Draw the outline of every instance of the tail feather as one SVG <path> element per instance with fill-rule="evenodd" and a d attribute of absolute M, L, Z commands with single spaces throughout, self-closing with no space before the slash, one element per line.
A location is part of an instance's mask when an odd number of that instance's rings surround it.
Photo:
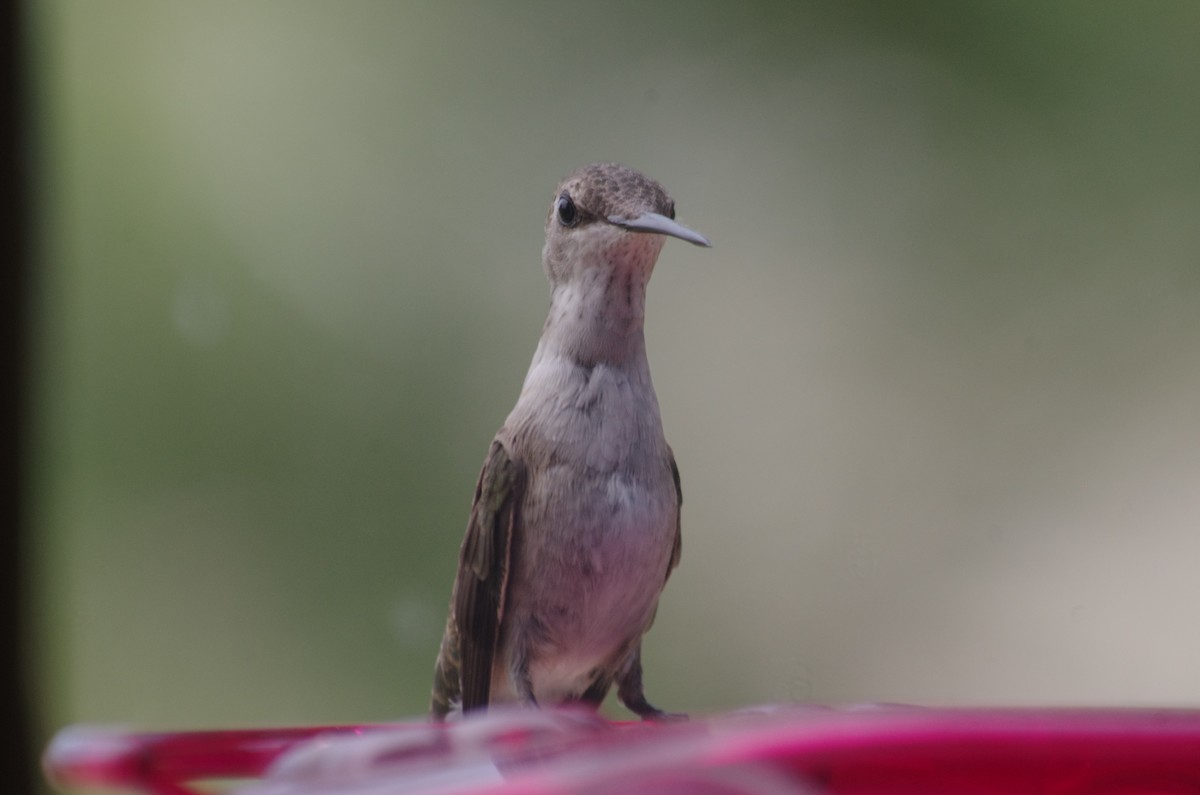
<path fill-rule="evenodd" d="M 460 648 L 457 627 L 452 613 L 448 619 L 436 664 L 431 697 L 430 714 L 433 721 L 442 721 L 451 713 L 461 708 L 461 669 Z"/>

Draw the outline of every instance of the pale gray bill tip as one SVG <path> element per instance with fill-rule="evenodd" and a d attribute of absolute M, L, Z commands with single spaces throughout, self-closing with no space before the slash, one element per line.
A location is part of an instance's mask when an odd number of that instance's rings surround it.
<path fill-rule="evenodd" d="M 608 221 L 613 224 L 632 231 L 653 233 L 669 235 L 689 242 L 699 246 L 711 247 L 711 242 L 704 236 L 661 214 L 646 212 L 632 219 L 617 215 L 609 216 Z"/>

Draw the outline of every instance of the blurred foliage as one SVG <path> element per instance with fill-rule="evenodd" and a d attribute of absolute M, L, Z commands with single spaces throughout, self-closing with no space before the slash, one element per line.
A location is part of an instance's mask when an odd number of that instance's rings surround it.
<path fill-rule="evenodd" d="M 542 322 L 541 227 L 556 179 L 581 163 L 614 159 L 645 170 L 673 191 L 683 221 L 713 238 L 711 254 L 668 244 L 651 289 L 648 340 L 665 420 L 684 475 L 686 550 L 648 643 L 648 690 L 666 708 L 700 710 L 782 699 L 966 702 L 1196 702 L 1200 643 L 1191 630 L 1200 478 L 1200 155 L 1200 6 L 1187 2 L 937 2 L 639 3 L 207 2 L 31 2 L 40 149 L 36 508 L 38 702 L 46 730 L 79 721 L 169 726 L 384 720 L 422 712 L 472 486 L 487 443 L 515 398 Z"/>

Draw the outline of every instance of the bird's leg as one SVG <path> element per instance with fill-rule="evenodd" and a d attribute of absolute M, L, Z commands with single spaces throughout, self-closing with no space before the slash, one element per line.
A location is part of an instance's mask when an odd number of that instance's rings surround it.
<path fill-rule="evenodd" d="M 607 675 L 600 675 L 578 698 L 576 702 L 587 705 L 595 709 L 599 709 L 611 688 L 613 681 L 612 677 Z"/>
<path fill-rule="evenodd" d="M 649 703 L 644 693 L 640 655 L 641 644 L 639 640 L 616 675 L 616 681 L 618 685 L 618 698 L 624 706 L 644 720 L 667 721 L 688 719 L 685 713 L 667 713 Z"/>

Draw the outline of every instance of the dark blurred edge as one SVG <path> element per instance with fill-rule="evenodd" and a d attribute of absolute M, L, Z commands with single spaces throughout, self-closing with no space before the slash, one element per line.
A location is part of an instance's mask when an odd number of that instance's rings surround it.
<path fill-rule="evenodd" d="M 24 30 L 24 3 L 14 1 L 0 3 L 0 164 L 0 250 L 5 261 L 0 261 L 0 424 L 0 578 L 2 584 L 0 638 L 7 664 L 3 665 L 3 700 L 0 706 L 4 727 L 0 789 L 13 793 L 29 793 L 35 789 L 36 765 L 32 744 L 25 654 L 29 638 L 24 625 L 26 614 L 25 594 L 24 503 L 27 483 L 23 463 L 27 438 L 26 408 L 27 298 L 30 245 L 30 156 L 28 79 Z"/>

